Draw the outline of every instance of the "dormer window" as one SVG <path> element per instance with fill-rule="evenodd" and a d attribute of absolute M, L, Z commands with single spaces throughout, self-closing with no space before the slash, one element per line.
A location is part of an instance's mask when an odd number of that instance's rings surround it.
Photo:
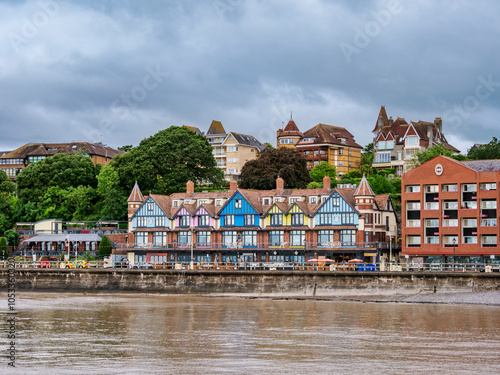
<path fill-rule="evenodd" d="M 417 146 L 419 143 L 419 138 L 416 136 L 409 136 L 405 138 L 405 146 Z"/>
<path fill-rule="evenodd" d="M 317 201 L 316 197 L 310 197 L 310 204 L 316 204 L 317 202 Z"/>
<path fill-rule="evenodd" d="M 177 208 L 179 203 L 178 201 L 174 201 L 173 204 L 174 208 Z"/>
<path fill-rule="evenodd" d="M 263 200 L 263 204 L 266 205 L 270 205 L 270 199 L 268 198 L 264 198 Z"/>
<path fill-rule="evenodd" d="M 222 201 L 220 200 L 216 200 L 216 206 L 221 206 L 222 205 Z"/>

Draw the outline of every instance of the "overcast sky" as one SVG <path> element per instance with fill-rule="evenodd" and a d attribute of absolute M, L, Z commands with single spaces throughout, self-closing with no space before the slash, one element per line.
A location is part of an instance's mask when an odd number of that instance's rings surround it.
<path fill-rule="evenodd" d="M 253 135 L 261 141 L 276 144 L 276 131 L 289 121 L 291 111 L 294 120 L 302 132 L 320 123 L 346 127 L 362 146 L 372 141 L 372 133 L 381 105 L 385 105 L 389 116 L 403 117 L 408 121 L 433 121 L 435 117 L 443 117 L 443 130 L 449 142 L 465 152 L 475 143 L 487 143 L 494 136 L 500 137 L 500 1 L 430 1 L 225 0 L 73 1 L 0 1 L 0 151 L 14 149 L 29 142 L 101 141 L 113 147 L 129 144 L 136 145 L 143 139 L 171 125 L 190 125 L 206 132 L 212 120 L 221 120 L 226 130 Z"/>

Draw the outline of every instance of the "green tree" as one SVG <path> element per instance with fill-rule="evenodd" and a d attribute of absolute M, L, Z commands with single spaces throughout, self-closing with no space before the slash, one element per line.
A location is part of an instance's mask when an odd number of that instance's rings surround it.
<path fill-rule="evenodd" d="M 322 188 L 322 183 L 320 183 L 315 181 L 311 181 L 313 182 L 308 183 L 306 187 L 308 189 L 317 189 Z"/>
<path fill-rule="evenodd" d="M 111 219 L 116 220 L 122 220 L 126 218 L 127 212 L 127 193 L 120 186 L 119 176 L 116 170 L 110 165 L 103 167 L 98 177 L 98 183 L 97 192 L 99 196 L 100 214 L 101 218 L 107 220 Z"/>
<path fill-rule="evenodd" d="M 8 253 L 7 239 L 4 237 L 0 237 L 0 255 L 2 259 L 4 259 L 8 258 L 9 252 Z"/>
<path fill-rule="evenodd" d="M 112 159 L 111 164 L 118 174 L 121 188 L 125 191 L 130 191 L 137 180 L 143 190 L 161 194 L 168 194 L 179 191 L 186 186 L 187 181 L 192 180 L 195 184 L 207 181 L 219 187 L 223 180 L 223 171 L 218 168 L 212 153 L 212 148 L 205 137 L 184 127 L 171 126 L 142 141 L 139 145 L 123 155 L 119 155 Z"/>
<path fill-rule="evenodd" d="M 90 158 L 79 155 L 57 154 L 35 163 L 31 163 L 20 172 L 17 177 L 17 184 L 18 196 L 22 204 L 30 202 L 40 202 L 49 188 L 56 187 L 65 190 L 71 187 L 84 186 L 90 186 L 94 188 L 98 185 L 95 173 L 95 168 Z"/>
<path fill-rule="evenodd" d="M 275 147 L 269 143 L 267 142 L 265 142 L 264 145 L 265 145 L 270 149 L 275 149 Z"/>
<path fill-rule="evenodd" d="M 309 171 L 311 177 L 313 181 L 317 182 L 322 183 L 325 176 L 329 176 L 332 181 L 336 179 L 336 168 L 327 162 L 326 161 L 322 161 L 311 169 L 310 173 Z"/>
<path fill-rule="evenodd" d="M 284 179 L 286 188 L 305 188 L 311 180 L 307 167 L 307 161 L 300 152 L 292 148 L 280 148 L 276 149 L 265 149 L 259 155 L 257 159 L 249 161 L 242 167 L 241 174 L 241 188 L 267 190 L 276 189 L 276 180 L 279 176 Z"/>
<path fill-rule="evenodd" d="M 491 141 L 487 144 L 475 146 L 468 150 L 467 157 L 472 160 L 500 159 L 500 143 L 496 137 L 493 137 Z"/>
<path fill-rule="evenodd" d="M 10 194 L 10 193 L 14 193 L 16 189 L 16 184 L 10 180 L 6 172 L 1 169 L 0 170 L 0 192 L 4 192 Z"/>
<path fill-rule="evenodd" d="M 15 219 L 15 209 L 18 199 L 11 193 L 15 192 L 16 184 L 10 181 L 6 173 L 2 170 L 0 170 L 0 235 L 10 228 L 14 225 Z"/>
<path fill-rule="evenodd" d="M 12 229 L 8 229 L 10 230 L 5 231 L 4 235 L 7 240 L 8 244 L 11 246 L 16 246 L 17 248 L 18 244 L 19 234 L 14 230 Z"/>
<path fill-rule="evenodd" d="M 98 255 L 102 258 L 106 256 L 109 256 L 112 252 L 113 245 L 107 236 L 103 236 L 99 244 Z"/>
<path fill-rule="evenodd" d="M 133 147 L 132 145 L 123 145 L 125 146 L 118 147 L 118 150 L 126 152 L 130 151 Z"/>
<path fill-rule="evenodd" d="M 449 157 L 454 158 L 458 158 L 454 155 L 454 151 L 447 148 L 440 144 L 430 147 L 425 150 L 414 155 L 414 162 L 416 165 L 420 165 L 440 155 Z"/>

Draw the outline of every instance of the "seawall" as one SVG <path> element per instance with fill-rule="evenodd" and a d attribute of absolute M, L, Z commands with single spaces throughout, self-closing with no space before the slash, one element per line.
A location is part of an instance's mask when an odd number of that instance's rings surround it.
<path fill-rule="evenodd" d="M 321 297 L 367 295 L 385 295 L 431 293 L 476 292 L 500 290 L 500 273 L 494 273 L 378 272 L 356 272 L 260 271 L 140 270 L 92 269 L 75 270 L 57 269 L 16 269 L 15 276 L 16 292 L 26 291 L 85 292 L 91 293 L 104 292 L 133 292 L 152 293 L 221 295 L 242 294 L 252 296 L 272 296 Z M 8 283 L 8 269 L 0 269 L 0 289 L 6 290 Z"/>

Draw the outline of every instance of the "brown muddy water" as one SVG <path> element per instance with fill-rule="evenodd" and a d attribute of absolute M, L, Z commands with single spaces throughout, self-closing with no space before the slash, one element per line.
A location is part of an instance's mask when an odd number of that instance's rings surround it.
<path fill-rule="evenodd" d="M 16 355 L 16 369 L 7 367 L 7 323 L 0 327 L 2 354 L 0 358 L 0 374 L 141 374 L 425 374 L 500 374 L 500 307 L 495 306 L 370 303 L 327 301 L 262 300 L 256 299 L 124 294 L 94 295 L 43 293 L 17 294 Z M 5 323 L 7 305 L 1 310 Z"/>

